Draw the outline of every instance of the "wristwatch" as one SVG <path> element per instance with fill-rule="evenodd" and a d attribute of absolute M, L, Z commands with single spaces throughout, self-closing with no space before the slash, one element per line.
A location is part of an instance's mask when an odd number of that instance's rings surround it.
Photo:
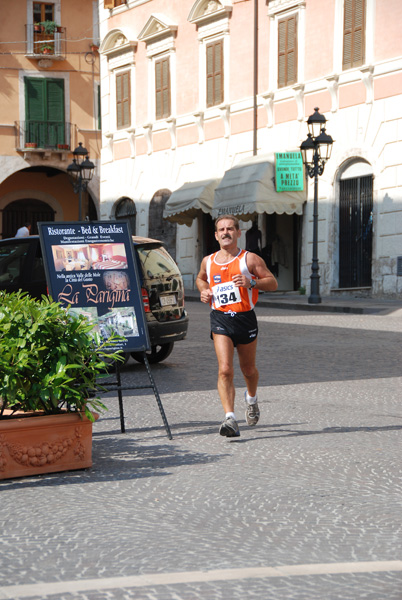
<path fill-rule="evenodd" d="M 250 289 L 252 289 L 256 287 L 257 281 L 255 279 L 251 279 L 250 282 Z"/>

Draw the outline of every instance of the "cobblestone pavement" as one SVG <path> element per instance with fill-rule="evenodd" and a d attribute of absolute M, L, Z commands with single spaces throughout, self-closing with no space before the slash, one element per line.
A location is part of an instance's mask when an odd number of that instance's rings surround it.
<path fill-rule="evenodd" d="M 260 370 L 259 400 L 262 416 L 257 428 L 246 427 L 242 403 L 244 385 L 237 366 L 236 378 L 241 438 L 229 439 L 218 436 L 218 426 L 223 417 L 216 390 L 216 362 L 209 336 L 208 307 L 191 301 L 188 305 L 191 322 L 187 340 L 178 343 L 169 359 L 152 369 L 174 439 L 168 440 L 152 391 L 124 392 L 126 434 L 121 434 L 117 401 L 113 393 L 105 399 L 110 410 L 94 425 L 93 469 L 0 482 L 1 504 L 0 599 L 57 600 L 221 600 L 256 598 L 266 600 L 402 600 L 402 500 L 401 455 L 402 445 L 401 368 L 402 316 L 394 315 L 320 314 L 269 308 L 257 308 L 260 326 L 258 366 Z M 131 360 L 122 373 L 126 385 L 147 383 L 145 368 Z"/>

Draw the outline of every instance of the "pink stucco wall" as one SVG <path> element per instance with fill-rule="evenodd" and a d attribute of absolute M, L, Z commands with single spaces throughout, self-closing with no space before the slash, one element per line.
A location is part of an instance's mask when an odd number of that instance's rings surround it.
<path fill-rule="evenodd" d="M 375 61 L 385 60 L 399 55 L 400 56 L 402 52 L 401 32 L 402 20 L 402 4 L 401 0 L 382 0 L 376 2 L 375 29 Z"/>
<path fill-rule="evenodd" d="M 222 119 L 213 119 L 213 120 L 205 122 L 204 126 L 205 138 L 206 141 L 224 137 L 224 125 Z"/>
<path fill-rule="evenodd" d="M 126 158 L 130 156 L 130 146 L 128 141 L 123 141 L 119 142 L 115 142 L 113 145 L 113 156 L 114 160 L 120 160 Z"/>
<path fill-rule="evenodd" d="M 280 123 L 297 119 L 297 109 L 296 102 L 293 100 L 289 101 L 275 104 L 274 115 L 275 113 L 275 123 Z"/>
<path fill-rule="evenodd" d="M 377 100 L 384 98 L 393 96 L 397 94 L 402 94 L 402 73 L 390 75 L 379 78 L 376 78 L 374 82 L 374 99 Z"/>
<path fill-rule="evenodd" d="M 177 129 L 177 146 L 183 146 L 198 143 L 198 130 L 196 126 L 191 126 L 189 127 L 185 127 Z"/>
<path fill-rule="evenodd" d="M 305 97 L 305 116 L 307 117 L 314 113 L 314 107 L 318 107 L 321 114 L 328 112 L 331 108 L 331 100 L 329 92 L 318 92 L 318 93 L 307 95 Z"/>
<path fill-rule="evenodd" d="M 333 72 L 333 54 L 334 32 L 335 8 L 335 0 L 309 0 L 306 4 L 306 12 L 305 19 L 306 23 L 305 36 L 305 78 L 307 80 L 320 78 L 323 74 L 327 74 Z"/>
<path fill-rule="evenodd" d="M 361 82 L 359 82 L 339 87 L 339 108 L 344 108 L 360 104 L 364 104 L 366 100 L 366 92 L 364 84 Z"/>
<path fill-rule="evenodd" d="M 165 131 L 161 132 L 155 133 L 153 135 L 153 151 L 157 152 L 158 151 L 169 149 L 171 146 L 171 138 L 169 133 Z"/>

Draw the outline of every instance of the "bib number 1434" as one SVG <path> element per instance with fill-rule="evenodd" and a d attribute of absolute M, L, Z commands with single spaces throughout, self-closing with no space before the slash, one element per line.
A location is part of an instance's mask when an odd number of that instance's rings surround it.
<path fill-rule="evenodd" d="M 226 283 L 224 284 L 220 284 L 213 286 L 214 301 L 216 308 L 223 306 L 229 305 L 241 302 L 239 288 L 234 285 L 234 283 Z"/>

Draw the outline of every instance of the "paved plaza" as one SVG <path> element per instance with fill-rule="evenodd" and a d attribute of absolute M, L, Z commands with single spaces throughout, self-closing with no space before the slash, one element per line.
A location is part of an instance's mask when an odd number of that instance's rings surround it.
<path fill-rule="evenodd" d="M 0 600 L 226 600 L 239 599 L 278 600 L 402 600 L 402 406 L 401 402 L 402 316 L 398 310 L 380 314 L 332 314 L 258 307 L 261 422 L 254 429 L 246 426 L 242 399 L 245 387 L 236 364 L 237 410 L 242 437 L 231 439 L 219 437 L 218 428 L 223 416 L 216 390 L 216 362 L 209 334 L 209 308 L 195 301 L 187 303 L 191 321 L 187 339 L 177 344 L 170 358 L 152 369 L 173 436 L 169 441 L 152 390 L 124 392 L 126 434 L 121 434 L 117 398 L 110 393 L 105 401 L 109 409 L 94 426 L 93 469 L 0 482 L 1 503 Z M 125 386 L 147 383 L 145 368 L 131 360 L 122 372 Z"/>

